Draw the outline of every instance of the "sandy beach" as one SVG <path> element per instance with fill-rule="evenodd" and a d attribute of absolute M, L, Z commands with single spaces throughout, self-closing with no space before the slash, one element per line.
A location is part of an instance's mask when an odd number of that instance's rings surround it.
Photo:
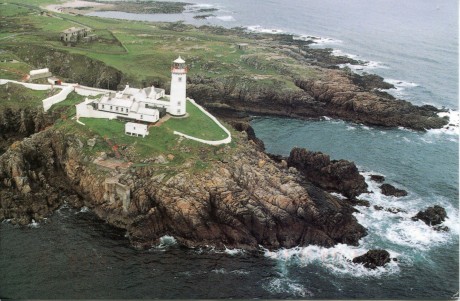
<path fill-rule="evenodd" d="M 96 10 L 103 7 L 106 8 L 113 6 L 109 4 L 92 2 L 79 0 L 75 0 L 73 1 L 64 2 L 61 4 L 56 4 L 45 6 L 44 8 L 50 11 L 61 13 L 88 13 Z"/>

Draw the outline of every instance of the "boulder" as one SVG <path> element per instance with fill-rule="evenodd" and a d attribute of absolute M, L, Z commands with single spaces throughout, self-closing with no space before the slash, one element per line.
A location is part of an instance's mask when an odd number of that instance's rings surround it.
<path fill-rule="evenodd" d="M 371 175 L 370 178 L 373 181 L 379 183 L 383 183 L 385 181 L 385 177 L 380 175 Z"/>
<path fill-rule="evenodd" d="M 359 263 L 365 265 L 363 266 L 370 269 L 374 269 L 378 267 L 383 266 L 386 264 L 391 261 L 390 255 L 388 251 L 379 249 L 374 249 L 376 250 L 370 250 L 366 253 L 360 256 L 353 258 L 353 263 Z"/>
<path fill-rule="evenodd" d="M 384 184 L 380 186 L 380 187 L 382 194 L 386 195 L 387 196 L 391 196 L 400 197 L 407 196 L 407 191 L 400 189 L 397 188 L 389 184 Z"/>
<path fill-rule="evenodd" d="M 426 224 L 431 226 L 440 224 L 447 218 L 447 214 L 445 209 L 440 206 L 436 205 L 432 207 L 428 207 L 425 211 L 421 211 L 417 213 L 418 214 L 411 219 L 415 220 L 421 220 L 426 223 Z"/>

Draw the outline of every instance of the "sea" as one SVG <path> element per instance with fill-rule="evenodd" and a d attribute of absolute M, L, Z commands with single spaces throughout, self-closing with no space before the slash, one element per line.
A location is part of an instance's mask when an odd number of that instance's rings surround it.
<path fill-rule="evenodd" d="M 356 247 L 339 244 L 331 248 L 312 246 L 270 251 L 263 248 L 256 254 L 234 249 L 216 250 L 211 247 L 192 249 L 181 247 L 173 237 L 164 236 L 161 243 L 142 251 L 131 248 L 124 232 L 98 219 L 88 208 L 77 210 L 65 205 L 43 223 L 33 223 L 26 227 L 15 227 L 8 223 L 0 223 L 0 298 L 30 299 L 71 298 L 97 299 L 148 298 L 173 299 L 215 299 L 220 298 L 257 299 L 459 299 L 459 188 L 458 47 L 459 9 L 457 0 L 350 0 L 346 1 L 328 0 L 264 0 L 199 0 L 181 14 L 168 15 L 130 14 L 118 12 L 97 12 L 92 14 L 102 17 L 154 21 L 181 21 L 197 25 L 212 25 L 228 27 L 243 27 L 250 31 L 292 34 L 301 39 L 315 38 L 316 43 L 313 47 L 332 48 L 334 54 L 348 56 L 364 61 L 360 66 L 348 66 L 358 73 L 376 73 L 395 86 L 389 93 L 418 105 L 428 104 L 447 109 L 451 124 L 442 129 L 419 132 L 403 128 L 385 128 L 345 122 L 324 116 L 321 120 L 303 120 L 254 116 L 252 124 L 258 137 L 264 141 L 268 152 L 287 156 L 294 146 L 327 153 L 334 159 L 353 160 L 368 183 L 370 192 L 358 197 L 370 201 L 371 207 L 357 207 L 356 219 L 370 232 Z M 371 271 L 351 262 L 352 258 L 371 249 L 386 249 L 397 261 Z M 411 219 L 417 212 L 433 205 L 445 207 L 449 218 L 443 223 L 450 231 L 436 231 L 423 223 Z M 384 175 L 387 183 L 408 191 L 407 197 L 395 198 L 382 195 L 377 183 L 370 181 L 370 174 Z M 215 8 L 214 16 L 201 20 L 192 18 L 206 8 Z M 398 214 L 377 210 L 374 206 L 403 209 Z"/>

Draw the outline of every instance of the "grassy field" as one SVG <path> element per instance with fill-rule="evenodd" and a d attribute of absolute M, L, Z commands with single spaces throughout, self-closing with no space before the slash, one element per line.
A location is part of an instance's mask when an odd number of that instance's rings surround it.
<path fill-rule="evenodd" d="M 5 6 L 6 10 L 0 10 L 0 16 L 5 17 L 8 23 L 23 24 L 20 28 L 9 26 L 0 29 L 0 35 L 15 32 L 20 34 L 3 39 L 4 45 L 26 44 L 30 45 L 37 44 L 84 55 L 101 61 L 122 71 L 132 82 L 140 82 L 153 79 L 162 82 L 169 82 L 171 62 L 180 55 L 186 59 L 190 76 L 223 77 L 230 76 L 254 78 L 262 86 L 271 87 L 275 81 L 281 89 L 296 90 L 291 78 L 311 77 L 315 75 L 315 69 L 296 64 L 290 57 L 259 41 L 255 44 L 253 40 L 232 34 L 215 34 L 208 31 L 179 23 L 151 23 L 52 13 L 52 17 L 39 15 L 42 10 L 37 6 L 53 1 L 40 0 L 28 1 L 24 9 L 24 1 L 14 0 Z M 73 47 L 66 47 L 58 39 L 59 31 L 72 26 L 88 26 L 100 37 L 99 41 L 90 43 L 80 43 Z M 248 43 L 249 47 L 244 50 L 237 49 L 236 43 Z"/>
<path fill-rule="evenodd" d="M 40 91 L 33 90 L 26 88 L 21 85 L 12 83 L 8 83 L 0 86 L 0 108 L 4 108 L 6 107 L 14 109 L 27 108 L 34 107 L 38 107 L 42 106 L 42 100 L 53 95 L 54 95 L 60 91 L 60 89 Z"/>

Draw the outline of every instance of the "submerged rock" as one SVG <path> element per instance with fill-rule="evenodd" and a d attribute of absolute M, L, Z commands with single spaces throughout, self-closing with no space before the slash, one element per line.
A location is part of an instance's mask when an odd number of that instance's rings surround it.
<path fill-rule="evenodd" d="M 438 225 L 445 221 L 447 217 L 447 215 L 446 211 L 443 207 L 436 205 L 432 207 L 428 207 L 425 211 L 421 211 L 417 213 L 418 214 L 411 219 L 416 220 L 421 220 L 426 223 L 426 224 L 431 226 L 436 225 Z M 440 228 L 440 230 L 444 230 L 442 229 Z"/>
<path fill-rule="evenodd" d="M 387 196 L 391 196 L 400 197 L 407 196 L 407 191 L 400 189 L 399 189 L 395 187 L 390 184 L 384 184 L 380 186 L 380 187 L 382 194 L 386 195 Z"/>
<path fill-rule="evenodd" d="M 359 263 L 365 265 L 363 266 L 370 269 L 374 269 L 378 267 L 383 266 L 390 262 L 391 260 L 389 252 L 385 250 L 375 249 L 377 250 L 370 250 L 366 253 L 360 256 L 353 258 L 353 263 Z"/>

